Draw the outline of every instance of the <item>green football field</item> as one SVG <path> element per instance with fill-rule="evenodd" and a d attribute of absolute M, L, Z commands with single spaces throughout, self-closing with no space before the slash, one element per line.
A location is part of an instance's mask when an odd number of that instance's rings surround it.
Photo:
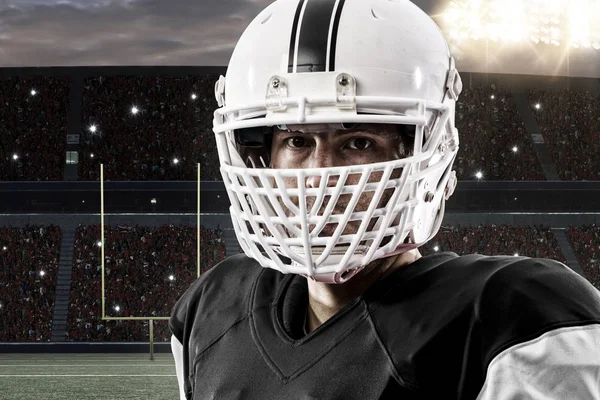
<path fill-rule="evenodd" d="M 125 399 L 162 400 L 179 399 L 174 360 L 171 354 L 167 353 L 154 354 L 154 360 L 150 360 L 149 354 L 0 354 L 0 400 L 7 400 L 63 400 L 116 400 Z"/>

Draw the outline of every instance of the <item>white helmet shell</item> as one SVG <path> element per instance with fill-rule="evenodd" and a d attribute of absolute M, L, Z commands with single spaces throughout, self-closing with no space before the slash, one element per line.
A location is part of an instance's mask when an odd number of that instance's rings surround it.
<path fill-rule="evenodd" d="M 237 237 L 244 252 L 265 267 L 306 276 L 317 281 L 339 283 L 346 281 L 371 261 L 414 249 L 434 237 L 443 219 L 445 201 L 453 193 L 456 183 L 455 172 L 451 170 L 458 148 L 458 133 L 454 126 L 454 108 L 463 86 L 443 34 L 430 17 L 408 0 L 280 0 L 271 4 L 252 21 L 236 45 L 226 75 L 215 84 L 215 94 L 220 107 L 215 111 L 214 126 L 224 182 L 232 205 L 230 211 Z M 291 124 L 313 124 L 317 123 L 375 123 L 415 125 L 415 145 L 411 156 L 400 160 L 364 165 L 307 169 L 270 169 L 267 161 L 253 169 L 239 152 L 234 133 L 242 129 Z M 335 215 L 329 207 L 322 213 L 318 212 L 325 198 L 338 199 L 340 195 L 352 195 L 347 212 Z M 335 176 L 339 177 L 337 186 L 306 187 L 305 182 L 310 175 L 325 178 Z M 364 192 L 372 192 L 373 198 L 367 210 L 352 209 L 359 197 Z M 349 221 L 364 221 L 355 234 L 342 234 Z M 320 232 L 325 224 L 337 223 L 336 231 L 325 238 Z M 349 173 L 364 176 L 358 184 L 345 185 Z M 395 191 L 385 206 L 378 203 L 385 189 Z M 297 187 L 285 188 L 283 178 L 297 178 Z M 371 183 L 367 178 L 374 172 L 384 173 L 380 181 Z M 392 171 L 400 168 L 403 176 L 392 178 Z M 307 197 L 317 199 L 313 206 L 306 202 Z"/>

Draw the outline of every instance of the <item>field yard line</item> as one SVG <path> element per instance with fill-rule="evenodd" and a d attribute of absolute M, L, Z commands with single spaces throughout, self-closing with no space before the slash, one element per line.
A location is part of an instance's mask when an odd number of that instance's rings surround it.
<path fill-rule="evenodd" d="M 120 365 L 94 364 L 0 364 L 0 367 L 172 367 L 176 364 L 124 364 Z"/>
<path fill-rule="evenodd" d="M 8 374 L 0 374 L 0 377 L 175 377 L 175 374 L 163 375 L 146 374 L 140 375 L 97 375 L 93 374 L 85 375 L 64 375 L 36 374 L 30 375 Z"/>

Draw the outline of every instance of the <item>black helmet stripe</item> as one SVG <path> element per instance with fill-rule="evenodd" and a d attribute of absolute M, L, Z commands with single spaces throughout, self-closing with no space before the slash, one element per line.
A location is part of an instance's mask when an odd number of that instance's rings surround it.
<path fill-rule="evenodd" d="M 288 72 L 294 72 L 294 66 L 297 72 L 308 72 L 333 71 L 335 67 L 335 57 L 338 27 L 341 13 L 345 0 L 300 0 L 296 12 L 291 35 Z M 331 31 L 331 43 L 329 43 L 329 35 Z M 327 64 L 329 55 L 329 66 Z"/>
<path fill-rule="evenodd" d="M 295 57 L 296 41 L 300 16 L 306 0 L 299 0 L 293 23 L 292 30 L 290 45 L 289 49 L 288 70 L 289 73 L 293 72 L 294 59 Z"/>
<path fill-rule="evenodd" d="M 338 5 L 333 23 L 332 30 L 331 41 L 330 50 L 329 48 L 330 58 L 329 71 L 334 71 L 335 69 L 336 52 L 337 44 L 337 39 L 339 23 L 340 18 L 341 14 L 345 1 L 346 0 L 340 0 Z"/>

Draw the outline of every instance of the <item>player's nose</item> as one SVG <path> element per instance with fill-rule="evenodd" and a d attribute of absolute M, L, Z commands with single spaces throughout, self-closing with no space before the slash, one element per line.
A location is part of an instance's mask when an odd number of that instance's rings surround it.
<path fill-rule="evenodd" d="M 321 184 L 322 177 L 314 175 L 307 178 L 306 185 L 309 188 L 318 188 Z M 337 185 L 339 179 L 339 175 L 329 175 L 327 178 L 327 187 L 332 187 Z"/>
<path fill-rule="evenodd" d="M 328 146 L 321 146 L 317 145 L 315 151 L 310 155 L 311 159 L 309 163 L 311 168 L 327 168 L 337 166 L 335 156 Z M 320 175 L 311 175 L 307 177 L 306 184 L 308 188 L 315 188 L 319 187 L 324 176 Z M 338 183 L 339 175 L 324 175 L 327 176 L 327 187 L 335 186 Z M 327 172 L 323 173 L 327 174 Z"/>

